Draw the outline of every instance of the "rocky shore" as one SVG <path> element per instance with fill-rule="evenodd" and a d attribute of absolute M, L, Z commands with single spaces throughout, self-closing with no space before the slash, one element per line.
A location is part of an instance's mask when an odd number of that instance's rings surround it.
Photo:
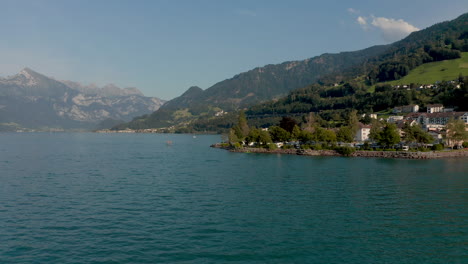
<path fill-rule="evenodd" d="M 356 151 L 349 155 L 349 157 L 365 157 L 370 158 L 374 157 L 381 158 L 414 159 L 436 159 L 443 158 L 464 157 L 468 157 L 468 150 L 444 151 L 414 152 L 408 151 Z M 220 144 L 215 144 L 210 147 L 225 149 L 231 152 L 248 153 L 257 153 L 282 154 L 312 156 L 345 156 L 333 150 L 289 149 L 282 149 L 270 150 L 263 148 L 251 148 L 247 147 L 241 148 L 236 148 L 226 147 Z"/>

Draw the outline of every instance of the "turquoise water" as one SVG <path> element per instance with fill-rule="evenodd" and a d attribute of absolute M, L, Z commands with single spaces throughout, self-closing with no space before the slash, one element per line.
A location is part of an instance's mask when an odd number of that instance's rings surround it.
<path fill-rule="evenodd" d="M 221 138 L 217 136 L 165 135 L 149 134 L 13 134 L 0 134 L 0 263 L 468 263 L 468 159 L 424 160 L 404 160 L 298 156 L 232 153 L 207 147 Z"/>

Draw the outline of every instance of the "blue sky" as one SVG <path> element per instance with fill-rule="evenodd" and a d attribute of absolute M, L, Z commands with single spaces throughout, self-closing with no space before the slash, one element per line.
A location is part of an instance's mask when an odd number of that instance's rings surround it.
<path fill-rule="evenodd" d="M 292 60 L 301 60 L 322 54 L 362 49 L 373 45 L 390 43 L 418 29 L 422 29 L 439 22 L 453 19 L 468 11 L 468 0 L 358 1 L 309 1 L 291 0 L 287 1 L 259 0 L 240 1 L 192 0 L 161 0 L 145 1 L 93 0 L 56 1 L 36 0 L 0 0 L 0 77 L 18 73 L 24 66 L 57 79 L 78 81 L 87 84 L 94 83 L 101 86 L 110 83 L 123 87 L 137 87 L 146 95 L 169 99 L 178 96 L 191 86 L 196 85 L 205 89 L 218 82 L 256 67 Z"/>

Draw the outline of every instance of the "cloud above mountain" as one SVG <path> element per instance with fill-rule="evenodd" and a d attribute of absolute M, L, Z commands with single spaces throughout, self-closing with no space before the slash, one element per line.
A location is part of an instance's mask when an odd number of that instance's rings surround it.
<path fill-rule="evenodd" d="M 383 39 L 388 43 L 400 40 L 407 36 L 411 33 L 420 29 L 402 19 L 398 19 L 382 17 L 378 17 L 371 15 L 370 17 L 360 16 L 356 17 L 356 21 L 360 26 L 363 30 L 368 31 L 371 29 L 376 29 L 380 31 Z M 361 12 L 352 8 L 350 8 L 346 11 L 351 14 L 357 14 Z"/>
<path fill-rule="evenodd" d="M 356 20 L 361 27 L 366 30 L 368 29 L 367 21 L 366 18 L 365 18 L 361 16 L 359 16 Z"/>
<path fill-rule="evenodd" d="M 399 40 L 407 36 L 411 33 L 420 29 L 401 19 L 396 20 L 396 19 L 381 17 L 372 17 L 371 25 L 381 30 L 384 41 L 391 42 Z"/>

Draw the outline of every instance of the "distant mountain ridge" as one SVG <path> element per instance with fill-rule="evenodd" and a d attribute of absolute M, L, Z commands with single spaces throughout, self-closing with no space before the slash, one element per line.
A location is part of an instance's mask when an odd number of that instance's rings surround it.
<path fill-rule="evenodd" d="M 374 57 L 385 52 L 389 46 L 374 46 L 363 50 L 351 52 L 344 52 L 337 54 L 326 54 L 300 61 L 291 61 L 273 65 L 267 65 L 236 75 L 229 79 L 219 82 L 205 90 L 195 86 L 190 88 L 182 95 L 167 102 L 159 109 L 150 115 L 138 118 L 122 126 L 116 126 L 115 129 L 120 129 L 128 127 L 135 129 L 167 127 L 177 125 L 181 122 L 186 123 L 200 116 L 206 117 L 213 116 L 221 110 L 229 112 L 286 95 L 289 91 L 300 88 L 320 80 L 319 79 L 335 72 L 337 73 L 350 67 L 362 64 Z M 188 111 L 192 117 L 183 119 L 178 118 L 179 111 Z"/>
<path fill-rule="evenodd" d="M 137 88 L 128 88 L 122 89 L 114 85 L 108 85 L 101 88 L 94 86 L 85 86 L 76 82 L 66 81 L 59 81 L 36 72 L 27 67 L 15 75 L 0 79 L 0 123 L 12 123 L 18 126 L 35 129 L 40 128 L 81 129 L 92 129 L 100 122 L 108 119 L 129 121 L 136 116 L 156 111 L 166 101 L 153 97 L 145 97 Z"/>
<path fill-rule="evenodd" d="M 285 95 L 290 91 L 307 85 L 314 82 L 327 75 L 362 63 L 369 59 L 382 53 L 389 48 L 385 45 L 371 47 L 360 51 L 348 52 L 343 52 L 336 54 L 326 54 L 300 61 L 290 61 L 275 65 L 271 64 L 238 74 L 231 78 L 217 83 L 205 90 L 199 89 L 199 92 L 186 94 L 188 91 L 182 95 L 185 99 L 176 98 L 167 102 L 163 107 L 163 109 L 192 107 L 197 104 L 202 105 L 210 104 L 228 111 L 248 106 L 258 102 L 273 99 Z M 190 98 L 194 100 L 186 100 Z"/>

